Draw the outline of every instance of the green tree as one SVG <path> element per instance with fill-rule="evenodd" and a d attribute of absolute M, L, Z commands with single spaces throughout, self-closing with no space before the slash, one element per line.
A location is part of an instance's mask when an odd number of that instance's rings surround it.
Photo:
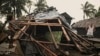
<path fill-rule="evenodd" d="M 39 13 L 37 12 L 45 11 L 48 7 L 46 0 L 38 0 L 36 4 L 35 3 L 36 9 L 35 8 L 34 13 Z"/>
<path fill-rule="evenodd" d="M 82 3 L 82 8 L 84 14 L 83 17 L 85 19 L 87 18 L 85 17 L 90 18 L 94 17 L 97 11 L 96 10 L 94 7 L 95 6 L 91 4 L 87 1 L 84 5 Z"/>
<path fill-rule="evenodd" d="M 95 17 L 96 17 L 100 16 L 100 7 L 99 7 L 96 14 L 95 13 Z"/>
<path fill-rule="evenodd" d="M 6 15 L 6 20 L 4 24 L 3 23 L 2 32 L 5 27 L 8 22 L 9 24 L 9 21 L 13 19 L 15 16 L 20 17 L 22 15 L 22 11 L 26 12 L 27 13 L 28 13 L 25 7 L 26 4 L 27 6 L 27 3 L 30 3 L 30 0 L 0 0 L 0 14 L 2 15 Z"/>
<path fill-rule="evenodd" d="M 5 15 L 6 16 L 6 20 L 4 24 L 2 25 L 1 23 L 0 28 L 1 31 L 0 32 L 3 33 L 4 36 L 8 34 L 4 33 L 6 32 L 5 27 L 8 22 L 9 24 L 9 20 L 10 22 L 13 18 L 14 17 L 16 16 L 19 17 L 22 15 L 22 11 L 26 12 L 27 13 L 28 13 L 25 7 L 26 4 L 27 6 L 27 3 L 30 3 L 30 0 L 0 0 L 0 13 L 1 15 Z M 5 37 L 1 37 L 0 43 L 2 43 L 4 41 Z"/>
<path fill-rule="evenodd" d="M 10 14 L 17 15 L 15 16 L 20 17 L 22 15 L 22 11 L 24 11 L 24 12 L 28 13 L 25 7 L 26 4 L 27 6 L 27 3 L 30 3 L 30 0 L 0 0 L 0 14 L 5 15 Z"/>

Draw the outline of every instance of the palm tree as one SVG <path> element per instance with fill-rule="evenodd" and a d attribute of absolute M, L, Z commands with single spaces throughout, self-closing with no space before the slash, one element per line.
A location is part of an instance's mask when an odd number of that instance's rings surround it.
<path fill-rule="evenodd" d="M 95 13 L 96 15 L 96 8 L 95 10 L 94 5 L 90 4 L 88 1 L 83 5 L 82 3 L 82 8 L 84 15 L 83 16 L 84 20 L 87 16 L 87 18 L 91 18 L 94 17 Z"/>
<path fill-rule="evenodd" d="M 0 14 L 3 15 L 7 15 L 7 17 L 5 23 L 4 22 L 3 27 L 2 25 L 0 29 L 2 34 L 3 33 L 5 32 L 5 27 L 8 22 L 9 24 L 9 20 L 10 22 L 13 18 L 13 16 L 16 17 L 14 16 L 20 17 L 22 15 L 22 11 L 26 12 L 27 13 L 28 13 L 25 7 L 26 4 L 27 6 L 27 3 L 30 3 L 30 0 L 0 0 Z M 6 38 L 2 37 L 0 41 L 1 44 L 2 42 L 2 41 Z"/>
<path fill-rule="evenodd" d="M 96 14 L 95 13 L 95 17 L 96 17 L 100 16 L 100 7 L 99 7 Z"/>
<path fill-rule="evenodd" d="M 4 24 L 3 23 L 2 31 L 2 33 L 7 23 L 9 23 L 9 21 L 13 19 L 15 16 L 15 14 L 18 18 L 19 17 L 22 15 L 22 11 L 26 12 L 27 13 L 28 13 L 25 7 L 26 4 L 27 6 L 27 3 L 30 3 L 30 0 L 0 0 L 0 14 L 3 15 L 7 15 L 6 18 L 6 20 Z"/>
<path fill-rule="evenodd" d="M 28 13 L 25 7 L 26 4 L 30 2 L 30 0 L 0 0 L 0 14 L 4 14 L 2 15 L 9 14 L 14 14 L 18 17 L 20 17 L 22 15 L 22 11 L 26 12 L 27 13 Z"/>
<path fill-rule="evenodd" d="M 46 2 L 46 0 L 38 0 L 36 4 L 35 3 L 36 9 L 34 11 L 35 14 L 39 12 L 44 11 L 48 8 L 48 6 Z"/>

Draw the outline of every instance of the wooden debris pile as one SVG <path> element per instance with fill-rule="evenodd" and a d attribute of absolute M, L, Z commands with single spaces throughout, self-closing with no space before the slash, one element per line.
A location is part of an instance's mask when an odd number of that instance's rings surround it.
<path fill-rule="evenodd" d="M 92 51 L 94 47 L 92 43 L 85 39 L 74 33 L 67 27 L 63 25 L 61 20 L 58 18 L 56 19 L 49 20 L 47 19 L 46 18 L 45 22 L 35 22 L 35 20 L 33 19 L 29 20 L 31 19 L 27 20 L 18 20 L 10 22 L 10 26 L 12 26 L 10 30 L 13 31 L 14 35 L 12 36 L 13 44 L 19 45 L 20 43 L 20 47 L 21 49 L 19 54 L 23 54 L 20 56 L 24 55 L 23 56 L 33 55 L 38 56 L 66 56 L 70 55 L 69 50 L 69 49 L 78 50 L 81 52 L 85 52 L 87 53 Z M 55 40 L 55 37 L 53 33 L 53 31 L 61 31 L 62 33 L 61 40 L 58 44 Z M 52 41 L 47 41 L 49 40 L 45 39 L 49 37 L 45 37 L 45 33 L 46 33 L 49 32 L 51 36 L 50 39 L 51 37 Z"/>

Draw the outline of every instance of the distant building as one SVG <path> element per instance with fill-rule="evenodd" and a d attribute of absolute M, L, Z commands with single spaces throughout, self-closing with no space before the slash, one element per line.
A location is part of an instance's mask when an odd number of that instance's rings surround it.
<path fill-rule="evenodd" d="M 71 24 L 71 20 L 73 19 L 70 15 L 65 12 L 60 14 L 63 16 L 64 16 L 68 23 Z"/>
<path fill-rule="evenodd" d="M 78 22 L 77 22 L 71 26 L 77 30 L 77 34 L 82 35 L 86 35 L 87 33 L 87 28 L 89 24 L 94 24 L 95 27 L 93 35 L 95 36 L 93 37 L 100 37 L 100 17 L 95 17 L 97 18 L 94 18 L 82 20 Z"/>

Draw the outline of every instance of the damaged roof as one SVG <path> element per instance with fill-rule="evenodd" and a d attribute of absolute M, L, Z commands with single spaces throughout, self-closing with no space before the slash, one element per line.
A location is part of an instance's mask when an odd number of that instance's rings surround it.
<path fill-rule="evenodd" d="M 82 28 L 86 27 L 91 24 L 92 24 L 96 27 L 100 27 L 100 17 L 96 17 L 96 18 L 87 19 L 83 20 L 80 21 L 75 23 L 75 24 L 72 25 L 72 27 L 77 28 Z"/>

